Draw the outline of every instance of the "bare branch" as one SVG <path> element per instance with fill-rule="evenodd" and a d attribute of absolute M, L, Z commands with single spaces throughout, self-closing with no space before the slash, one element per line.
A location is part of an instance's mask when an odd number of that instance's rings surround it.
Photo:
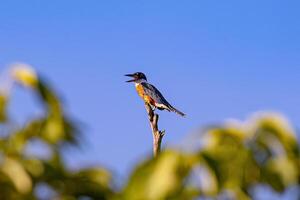
<path fill-rule="evenodd" d="M 155 158 L 159 153 L 161 149 L 161 145 L 162 139 L 165 133 L 165 131 L 160 131 L 158 128 L 158 123 L 159 115 L 155 113 L 154 112 L 149 104 L 145 103 L 145 107 L 147 111 L 151 128 L 153 137 L 153 154 Z"/>

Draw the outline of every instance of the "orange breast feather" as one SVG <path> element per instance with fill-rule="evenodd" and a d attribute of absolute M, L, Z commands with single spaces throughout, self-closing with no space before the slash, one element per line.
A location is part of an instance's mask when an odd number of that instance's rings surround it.
<path fill-rule="evenodd" d="M 155 101 L 149 96 L 145 94 L 144 90 L 142 85 L 138 84 L 136 87 L 137 92 L 140 97 L 147 103 L 153 105 L 155 105 Z"/>

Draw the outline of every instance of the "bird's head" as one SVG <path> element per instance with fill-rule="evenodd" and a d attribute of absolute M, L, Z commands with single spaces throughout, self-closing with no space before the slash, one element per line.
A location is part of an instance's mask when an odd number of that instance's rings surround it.
<path fill-rule="evenodd" d="M 140 72 L 136 72 L 137 73 L 130 74 L 126 74 L 125 76 L 131 77 L 134 78 L 125 82 L 136 82 L 147 81 L 147 79 L 144 73 Z"/>

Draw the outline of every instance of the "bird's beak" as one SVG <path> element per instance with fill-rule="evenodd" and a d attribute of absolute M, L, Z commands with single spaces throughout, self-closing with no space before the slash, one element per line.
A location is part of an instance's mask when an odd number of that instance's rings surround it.
<path fill-rule="evenodd" d="M 134 74 L 127 74 L 124 76 L 133 77 L 134 79 L 126 81 L 127 82 L 134 82 L 136 80 L 134 76 Z"/>

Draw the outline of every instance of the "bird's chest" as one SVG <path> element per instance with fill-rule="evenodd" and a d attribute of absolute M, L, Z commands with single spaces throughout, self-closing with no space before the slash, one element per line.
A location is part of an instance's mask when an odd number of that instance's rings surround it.
<path fill-rule="evenodd" d="M 140 84 L 136 84 L 135 88 L 136 86 L 136 90 L 139 96 L 143 98 L 144 98 L 145 92 L 142 85 Z"/>
<path fill-rule="evenodd" d="M 153 105 L 155 104 L 154 100 L 148 95 L 146 94 L 142 85 L 140 84 L 136 84 L 136 90 L 139 96 L 147 103 Z"/>

